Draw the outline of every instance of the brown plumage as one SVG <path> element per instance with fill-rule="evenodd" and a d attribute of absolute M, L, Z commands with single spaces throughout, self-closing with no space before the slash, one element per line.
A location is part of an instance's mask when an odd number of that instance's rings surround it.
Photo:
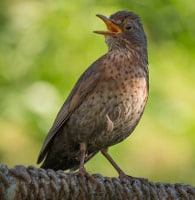
<path fill-rule="evenodd" d="M 81 76 L 74 87 L 69 96 L 61 108 L 46 138 L 38 158 L 38 164 L 43 160 L 42 168 L 50 168 L 56 170 L 76 169 L 79 167 L 80 171 L 84 170 L 84 163 L 94 156 L 100 150 L 122 176 L 123 173 L 107 152 L 107 148 L 120 142 L 130 135 L 138 123 L 142 114 L 147 100 L 149 87 L 148 80 L 148 70 L 147 43 L 145 34 L 139 16 L 133 13 L 126 11 L 119 11 L 108 18 L 102 15 L 96 15 L 104 21 L 107 27 L 108 31 L 95 31 L 95 33 L 104 34 L 108 48 L 108 52 L 93 63 Z"/>

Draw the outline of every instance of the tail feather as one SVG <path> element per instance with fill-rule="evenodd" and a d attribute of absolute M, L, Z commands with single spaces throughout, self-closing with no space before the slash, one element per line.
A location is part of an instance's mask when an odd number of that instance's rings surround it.
<path fill-rule="evenodd" d="M 48 155 L 47 155 L 42 165 L 41 164 L 41 168 L 45 169 L 62 170 L 67 170 L 69 169 L 73 171 L 77 170 L 79 168 L 80 162 L 77 158 L 76 160 L 73 156 L 72 158 L 68 157 L 60 158 L 60 154 L 59 156 L 57 155 L 56 154 L 55 159 Z M 99 152 L 97 151 L 92 153 L 91 153 L 86 157 L 85 162 L 85 163 L 87 162 L 94 156 Z"/>
<path fill-rule="evenodd" d="M 66 157 L 62 159 L 59 159 L 56 155 L 56 158 L 54 159 L 49 159 L 49 157 L 46 157 L 46 158 L 41 166 L 41 168 L 46 169 L 61 170 L 65 170 L 76 167 L 77 169 L 79 165 L 79 161 L 75 159 L 71 159 Z"/>

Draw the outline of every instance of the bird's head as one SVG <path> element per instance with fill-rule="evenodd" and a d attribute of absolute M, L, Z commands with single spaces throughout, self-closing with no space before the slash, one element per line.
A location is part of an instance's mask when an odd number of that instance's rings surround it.
<path fill-rule="evenodd" d="M 119 11 L 109 17 L 109 18 L 103 15 L 99 14 L 97 14 L 97 18 L 98 17 L 102 20 L 103 20 L 107 27 L 107 31 L 94 31 L 95 33 L 104 35 L 106 39 L 106 42 L 110 51 L 111 50 L 118 48 L 137 49 L 141 48 L 142 49 L 146 49 L 147 47 L 146 35 L 145 34 L 139 16 L 131 12 L 125 11 Z"/>

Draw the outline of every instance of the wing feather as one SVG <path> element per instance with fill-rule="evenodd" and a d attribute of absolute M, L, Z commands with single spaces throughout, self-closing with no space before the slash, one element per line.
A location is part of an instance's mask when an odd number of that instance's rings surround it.
<path fill-rule="evenodd" d="M 74 111 L 84 100 L 88 94 L 92 92 L 98 83 L 101 77 L 101 75 L 100 70 L 97 70 L 98 65 L 98 61 L 96 61 L 91 67 L 87 69 L 83 75 L 80 78 L 75 85 L 72 91 L 67 99 L 64 103 L 57 115 L 55 120 L 45 139 L 44 143 L 38 157 L 37 163 L 40 163 L 44 158 L 47 153 L 49 145 L 63 125 L 65 124 L 67 120 Z M 93 71 L 92 68 L 91 68 L 93 65 Z"/>

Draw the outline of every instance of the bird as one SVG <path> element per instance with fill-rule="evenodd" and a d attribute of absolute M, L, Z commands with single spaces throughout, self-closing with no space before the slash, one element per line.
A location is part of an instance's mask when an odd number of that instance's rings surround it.
<path fill-rule="evenodd" d="M 37 164 L 42 163 L 41 168 L 45 169 L 78 171 L 80 173 L 87 173 L 84 164 L 99 152 L 111 163 L 121 177 L 126 175 L 113 159 L 108 152 L 108 148 L 123 141 L 132 133 L 140 120 L 142 115 L 148 98 L 149 88 L 149 76 L 148 63 L 147 40 L 141 20 L 139 16 L 133 12 L 129 11 L 119 11 L 107 17 L 101 14 L 95 15 L 105 23 L 107 30 L 103 31 L 95 31 L 93 32 L 104 36 L 108 49 L 106 53 L 90 65 L 80 77 L 59 111 L 53 124 L 46 137 L 37 159 Z"/>

